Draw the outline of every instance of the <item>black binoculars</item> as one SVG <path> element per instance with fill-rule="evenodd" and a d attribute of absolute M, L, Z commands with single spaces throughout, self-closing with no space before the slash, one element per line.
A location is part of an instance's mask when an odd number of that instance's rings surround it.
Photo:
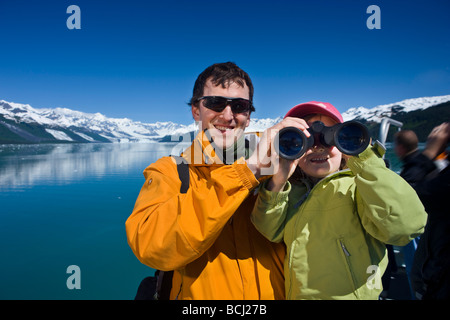
<path fill-rule="evenodd" d="M 325 126 L 321 121 L 315 121 L 307 130 L 312 134 L 308 139 L 301 129 L 294 127 L 285 127 L 279 131 L 275 140 L 275 148 L 278 154 L 284 159 L 293 160 L 300 157 L 310 148 L 315 144 L 319 143 L 326 147 L 336 146 L 339 151 L 347 155 L 357 155 L 366 149 L 370 142 L 370 137 L 368 129 L 362 123 L 355 121 L 349 121 L 337 124 L 330 127 Z"/>

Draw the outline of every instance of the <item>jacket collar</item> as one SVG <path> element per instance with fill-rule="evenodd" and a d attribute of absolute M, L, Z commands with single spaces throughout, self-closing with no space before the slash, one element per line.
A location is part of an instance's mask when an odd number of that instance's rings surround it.
<path fill-rule="evenodd" d="M 224 165 L 222 155 L 217 154 L 216 150 L 213 145 L 213 144 L 208 138 L 204 131 L 200 131 L 195 138 L 190 147 L 187 148 L 181 155 L 189 164 L 196 165 Z M 243 134 L 238 143 L 230 147 L 230 150 L 225 150 L 224 153 L 226 154 L 230 154 L 234 156 L 236 153 L 241 156 L 245 156 L 245 139 Z M 222 152 L 221 148 L 219 152 Z M 238 146 L 236 150 L 236 145 Z"/>

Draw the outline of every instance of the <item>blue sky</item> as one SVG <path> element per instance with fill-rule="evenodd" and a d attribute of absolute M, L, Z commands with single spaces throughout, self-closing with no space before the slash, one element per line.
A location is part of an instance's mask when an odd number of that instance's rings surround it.
<path fill-rule="evenodd" d="M 352 107 L 364 106 L 368 108 L 409 98 L 450 94 L 450 1 L 446 0 L 350 0 L 266 1 L 262 0 L 200 1 L 70 0 L 46 1 L 0 0 L 0 99 L 29 104 L 36 108 L 65 107 L 85 112 L 100 112 L 109 117 L 126 118 L 144 122 L 169 121 L 185 124 L 191 123 L 192 119 L 186 102 L 190 99 L 194 82 L 199 73 L 214 62 L 233 61 L 249 73 L 254 83 L 256 113 L 252 116 L 260 118 L 283 116 L 293 105 L 311 100 L 326 101 L 333 104 L 342 112 Z M 81 12 L 81 30 L 69 30 L 66 25 L 68 5 L 79 5 Z M 381 8 L 381 29 L 368 30 L 366 20 L 371 16 L 365 11 L 373 3 Z"/>

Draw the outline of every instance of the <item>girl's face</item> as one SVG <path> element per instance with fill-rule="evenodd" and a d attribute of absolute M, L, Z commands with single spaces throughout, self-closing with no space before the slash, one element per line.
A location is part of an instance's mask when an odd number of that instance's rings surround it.
<path fill-rule="evenodd" d="M 326 176 L 339 170 L 341 164 L 342 154 L 335 146 L 330 147 L 326 147 L 321 144 L 320 141 L 315 141 L 314 146 L 306 151 L 306 152 L 299 160 L 298 165 L 305 174 L 311 177 L 320 179 L 326 177 Z M 316 121 L 320 121 L 324 123 L 325 126 L 332 126 L 336 124 L 336 121 L 329 117 L 324 115 L 317 114 L 307 118 L 306 120 L 309 126 Z"/>

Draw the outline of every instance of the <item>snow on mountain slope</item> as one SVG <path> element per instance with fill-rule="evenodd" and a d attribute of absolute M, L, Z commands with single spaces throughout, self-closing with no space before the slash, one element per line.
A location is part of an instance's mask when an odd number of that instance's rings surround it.
<path fill-rule="evenodd" d="M 384 105 L 380 105 L 370 109 L 364 108 L 366 107 L 351 108 L 342 114 L 345 121 L 356 119 L 364 119 L 368 121 L 381 122 L 382 117 L 390 117 L 393 110 L 397 112 L 401 111 L 406 112 L 410 112 L 416 110 L 426 109 L 433 106 L 450 101 L 450 95 L 444 95 L 446 96 L 425 97 L 412 99 L 408 99 L 398 102 Z"/>
<path fill-rule="evenodd" d="M 27 104 L 19 104 L 0 100 L 0 113 L 5 119 L 12 120 L 17 123 L 36 123 L 51 128 L 58 127 L 72 130 L 76 134 L 85 140 L 91 141 L 94 139 L 86 133 L 91 132 L 102 136 L 113 142 L 117 142 L 121 139 L 127 139 L 130 141 L 154 139 L 166 135 L 181 132 L 190 131 L 194 127 L 181 125 L 170 122 L 156 122 L 151 124 L 136 122 L 126 118 L 121 119 L 117 118 L 109 118 L 99 113 L 91 114 L 65 108 L 45 109 L 36 109 Z M 55 136 L 52 131 L 46 130 L 59 140 L 67 140 L 68 136 L 64 139 L 60 139 L 62 135 Z M 83 129 L 78 131 L 76 128 Z"/>
<path fill-rule="evenodd" d="M 69 141 L 75 141 L 71 138 L 65 133 L 61 131 L 57 130 L 50 129 L 46 128 L 48 129 L 44 129 L 58 140 Z"/>
<path fill-rule="evenodd" d="M 164 122 L 146 123 L 138 122 L 125 118 L 109 118 L 99 113 L 92 114 L 73 110 L 67 108 L 43 109 L 36 109 L 27 104 L 21 104 L 0 100 L 0 112 L 5 118 L 16 122 L 35 123 L 49 127 L 45 130 L 59 140 L 64 140 L 68 141 L 73 140 L 63 132 L 53 128 L 58 127 L 69 129 L 83 139 L 91 142 L 96 140 L 86 134 L 86 131 L 93 132 L 102 136 L 113 142 L 130 141 L 154 140 L 169 135 L 178 135 L 197 130 L 197 126 L 194 122 L 189 125 L 182 125 L 171 122 Z M 275 119 L 252 119 L 247 131 L 262 131 L 280 121 L 282 117 Z"/>
<path fill-rule="evenodd" d="M 36 109 L 27 104 L 22 104 L 0 100 L 0 124 L 10 131 L 20 135 L 25 139 L 30 140 L 29 134 L 19 124 L 24 123 L 40 125 L 57 140 L 67 141 L 94 142 L 106 139 L 112 142 L 121 142 L 156 141 L 162 137 L 169 135 L 178 135 L 198 130 L 195 122 L 187 126 L 170 122 L 143 123 L 126 118 L 109 118 L 99 113 L 86 113 L 66 108 L 45 109 Z M 403 111 L 408 112 L 420 109 L 425 109 L 445 102 L 450 101 L 450 94 L 445 96 L 427 97 L 408 99 L 398 102 L 384 105 L 380 105 L 370 109 L 364 107 L 352 108 L 343 113 L 344 120 L 363 119 L 370 121 L 380 122 L 383 116 L 391 116 L 393 112 Z M 262 119 L 252 118 L 246 132 L 263 131 L 282 120 L 281 116 L 275 119 L 266 118 Z"/>

